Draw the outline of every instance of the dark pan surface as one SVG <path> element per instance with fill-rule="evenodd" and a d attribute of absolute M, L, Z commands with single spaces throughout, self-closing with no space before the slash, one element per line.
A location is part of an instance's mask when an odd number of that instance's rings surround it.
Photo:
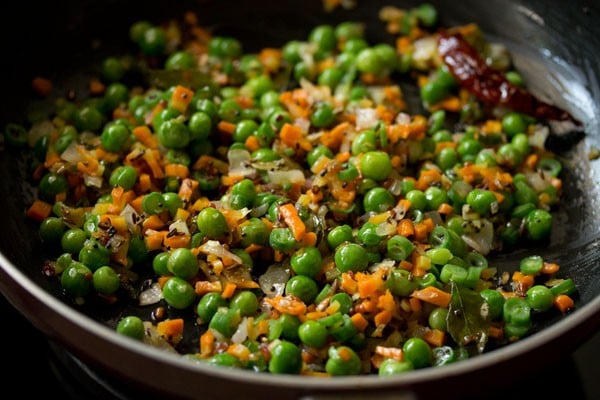
<path fill-rule="evenodd" d="M 435 2 L 445 25 L 475 21 L 494 38 L 507 44 L 525 78 L 538 95 L 568 109 L 585 124 L 586 138 L 574 143 L 557 137 L 552 144 L 568 166 L 564 180 L 566 194 L 556 219 L 556 229 L 548 246 L 527 249 L 499 257 L 494 261 L 500 268 L 515 269 L 515 259 L 534 253 L 559 262 L 563 275 L 573 277 L 578 287 L 577 310 L 565 318 L 545 322 L 536 327 L 540 332 L 523 341 L 446 370 L 445 377 L 435 371 L 423 371 L 383 382 L 372 377 L 349 380 L 308 382 L 286 377 L 261 377 L 243 372 L 216 371 L 194 366 L 115 336 L 112 330 L 117 320 L 132 310 L 125 306 L 109 311 L 91 306 L 76 311 L 60 295 L 57 284 L 40 274 L 44 250 L 37 239 L 36 225 L 24 217 L 24 211 L 31 198 L 22 158 L 15 154 L 0 153 L 0 206 L 6 216 L 0 229 L 0 279 L 0 291 L 42 331 L 90 361 L 131 379 L 143 387 L 189 397 L 201 387 L 207 394 L 225 398 L 244 386 L 227 385 L 218 390 L 213 386 L 234 380 L 253 386 L 252 397 L 258 398 L 276 387 L 282 398 L 297 398 L 302 394 L 346 390 L 357 396 L 376 389 L 384 395 L 397 390 L 420 393 L 427 391 L 427 383 L 434 379 L 441 385 L 460 387 L 460 378 L 470 374 L 469 380 L 495 365 L 499 377 L 524 368 L 519 360 L 527 359 L 541 361 L 550 357 L 543 349 L 560 342 L 559 351 L 569 352 L 600 327 L 600 214 L 599 162 L 589 160 L 588 155 L 593 148 L 600 147 L 600 89 L 596 72 L 600 59 L 600 8 L 583 2 L 505 1 L 500 0 L 483 2 L 474 0 L 459 3 Z M 383 35 L 376 15 L 380 7 L 393 2 L 359 0 L 357 8 L 324 15 L 321 1 L 257 1 L 200 1 L 166 2 L 114 1 L 63 1 L 35 5 L 40 10 L 32 13 L 31 4 L 17 4 L 1 12 L 10 22 L 2 26 L 2 47 L 10 56 L 2 59 L 4 98 L 0 122 L 20 121 L 25 111 L 42 105 L 28 91 L 30 79 L 37 73 L 53 78 L 62 90 L 75 88 L 82 97 L 85 79 L 105 54 L 128 51 L 129 43 L 123 42 L 132 21 L 145 18 L 158 22 L 168 17 L 180 17 L 185 9 L 196 9 L 202 23 L 217 32 L 241 38 L 246 50 L 257 49 L 265 45 L 280 46 L 291 38 L 306 37 L 311 27 L 323 21 L 361 20 L 372 21 L 367 35 L 375 40 Z M 215 380 L 211 386 L 205 386 L 208 378 Z M 110 330 L 92 320 L 108 324 Z M 394 2 L 402 6 L 415 2 Z"/>

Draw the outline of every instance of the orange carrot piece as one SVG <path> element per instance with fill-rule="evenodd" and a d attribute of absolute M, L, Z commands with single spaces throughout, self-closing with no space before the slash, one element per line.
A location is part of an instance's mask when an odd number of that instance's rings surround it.
<path fill-rule="evenodd" d="M 559 271 L 560 267 L 559 264 L 547 262 L 544 262 L 543 266 L 540 272 L 544 274 L 553 274 Z"/>
<path fill-rule="evenodd" d="M 222 297 L 226 299 L 233 297 L 234 294 L 237 287 L 236 283 L 228 282 L 225 286 L 222 293 Z"/>
<path fill-rule="evenodd" d="M 184 324 L 184 320 L 181 318 L 177 318 L 175 319 L 169 319 L 161 321 L 157 325 L 157 331 L 163 336 L 171 340 L 177 340 L 181 339 L 183 332 Z"/>
<path fill-rule="evenodd" d="M 132 132 L 136 139 L 145 146 L 149 148 L 157 148 L 159 144 L 158 140 L 154 134 L 153 134 L 148 126 L 144 125 L 141 125 L 134 128 Z"/>
<path fill-rule="evenodd" d="M 165 166 L 165 176 L 170 177 L 177 177 L 181 179 L 186 179 L 189 175 L 189 169 L 186 165 L 174 163 L 170 163 L 166 165 Z"/>
<path fill-rule="evenodd" d="M 357 329 L 362 332 L 363 331 L 368 327 L 368 321 L 364 316 L 362 313 L 355 313 L 350 317 L 352 322 Z"/>
<path fill-rule="evenodd" d="M 407 237 L 414 235 L 415 232 L 414 227 L 414 222 L 409 218 L 405 218 L 401 220 L 400 220 L 397 227 L 397 233 L 402 236 Z"/>
<path fill-rule="evenodd" d="M 306 304 L 300 300 L 292 296 L 283 296 L 279 295 L 272 298 L 266 298 L 265 301 L 269 304 L 275 309 L 280 312 L 298 316 L 305 314 L 307 310 Z"/>
<path fill-rule="evenodd" d="M 375 347 L 374 353 L 383 357 L 384 358 L 389 358 L 394 359 L 398 361 L 403 361 L 404 359 L 403 351 L 401 348 L 395 347 L 383 346 L 379 345 Z"/>
<path fill-rule="evenodd" d="M 200 336 L 200 356 L 203 358 L 207 358 L 211 356 L 214 350 L 215 344 L 215 339 L 214 335 L 210 329 L 208 329 Z"/>
<path fill-rule="evenodd" d="M 392 312 L 388 310 L 382 310 L 376 314 L 374 318 L 374 322 L 376 326 L 385 325 L 389 323 L 391 321 L 392 317 Z"/>
<path fill-rule="evenodd" d="M 195 289 L 195 293 L 199 296 L 203 295 L 210 292 L 222 292 L 222 285 L 220 281 L 214 281 L 214 282 L 202 280 L 197 280 L 194 287 Z M 207 322 L 209 321 L 204 321 Z"/>
<path fill-rule="evenodd" d="M 560 312 L 564 313 L 574 308 L 575 306 L 574 300 L 569 296 L 565 294 L 560 294 L 554 298 L 554 305 Z"/>
<path fill-rule="evenodd" d="M 53 86 L 52 81 L 46 78 L 41 77 L 37 76 L 33 78 L 31 83 L 33 90 L 39 95 L 43 97 L 47 97 L 52 92 Z"/>
<path fill-rule="evenodd" d="M 340 286 L 342 290 L 351 295 L 352 295 L 357 292 L 358 288 L 358 283 L 354 280 L 350 274 L 346 273 L 342 273 L 341 279 L 342 278 Z"/>
<path fill-rule="evenodd" d="M 427 329 L 424 334 L 422 338 L 432 346 L 437 347 L 442 346 L 445 344 L 446 338 L 445 332 L 441 330 L 437 329 Z"/>
<path fill-rule="evenodd" d="M 222 120 L 217 124 L 217 126 L 218 130 L 224 133 L 231 134 L 233 134 L 236 128 L 236 124 L 228 121 Z"/>
<path fill-rule="evenodd" d="M 175 109 L 181 113 L 185 113 L 187 109 L 193 98 L 194 92 L 190 89 L 180 85 L 175 87 L 175 88 L 171 97 L 170 102 L 171 107 Z"/>
<path fill-rule="evenodd" d="M 52 212 L 52 205 L 48 203 L 38 199 L 36 199 L 28 209 L 26 213 L 27 217 L 28 217 L 38 222 L 42 222 L 45 218 L 49 217 Z"/>
<path fill-rule="evenodd" d="M 167 232 L 165 231 L 159 231 L 150 229 L 145 232 L 144 237 L 144 242 L 147 249 L 149 251 L 159 250 L 163 248 L 163 241 L 166 236 Z"/>
<path fill-rule="evenodd" d="M 284 220 L 293 233 L 294 237 L 297 241 L 302 241 L 302 240 L 306 233 L 306 227 L 304 223 L 299 216 L 297 211 L 295 207 L 292 203 L 286 203 L 286 204 L 279 206 L 279 210 L 284 219 Z"/>
<path fill-rule="evenodd" d="M 414 291 L 411 295 L 411 297 L 415 298 L 434 305 L 441 307 L 447 307 L 451 301 L 451 297 L 450 293 L 448 293 L 434 286 L 429 286 L 423 289 Z"/>
<path fill-rule="evenodd" d="M 320 142 L 327 147 L 334 151 L 338 150 L 346 134 L 346 132 L 351 125 L 347 122 L 342 122 L 334 127 L 330 130 L 325 132 L 320 138 Z"/>
<path fill-rule="evenodd" d="M 245 140 L 244 144 L 247 150 L 251 152 L 255 151 L 261 147 L 261 145 L 256 135 L 251 135 Z"/>
<path fill-rule="evenodd" d="M 168 232 L 163 239 L 163 245 L 168 249 L 185 248 L 189 247 L 191 240 L 191 235 L 187 234 L 176 234 L 169 236 Z"/>

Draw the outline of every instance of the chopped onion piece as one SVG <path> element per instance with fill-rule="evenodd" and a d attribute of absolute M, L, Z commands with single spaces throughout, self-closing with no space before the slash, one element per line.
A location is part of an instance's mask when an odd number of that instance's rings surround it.
<path fill-rule="evenodd" d="M 86 174 L 84 174 L 84 184 L 89 187 L 93 187 L 100 188 L 102 187 L 103 180 L 102 176 L 93 176 Z"/>
<path fill-rule="evenodd" d="M 247 339 L 248 335 L 248 327 L 249 321 L 250 321 L 248 317 L 244 317 L 240 322 L 236 330 L 232 336 L 231 341 L 236 344 L 239 344 L 243 342 Z"/>
<path fill-rule="evenodd" d="M 84 160 L 84 154 L 83 156 L 84 151 L 82 146 L 78 144 L 73 140 L 68 147 L 61 153 L 60 157 L 65 161 L 71 164 L 76 164 L 79 162 Z"/>
<path fill-rule="evenodd" d="M 228 151 L 227 155 L 229 164 L 229 175 L 236 175 L 247 176 L 251 175 L 256 172 L 251 166 L 251 157 L 250 153 L 246 150 L 242 149 L 233 149 Z"/>
<path fill-rule="evenodd" d="M 228 257 L 232 259 L 236 264 L 242 264 L 242 260 L 240 257 L 226 249 L 219 241 L 213 240 L 209 240 L 198 248 L 203 253 L 208 254 L 212 254 L 220 258 Z"/>
<path fill-rule="evenodd" d="M 298 169 L 291 169 L 293 170 L 279 171 L 269 171 L 268 176 L 271 183 L 281 185 L 288 183 L 303 183 L 306 179 L 303 172 Z"/>
<path fill-rule="evenodd" d="M 49 135 L 56 130 L 54 125 L 51 121 L 47 120 L 43 120 L 32 125 L 28 133 L 27 139 L 30 147 L 34 147 L 38 139 L 44 136 Z"/>
<path fill-rule="evenodd" d="M 493 224 L 486 219 L 479 220 L 480 224 L 480 229 L 476 232 L 466 233 L 461 236 L 465 243 L 472 248 L 478 252 L 485 256 L 491 251 L 493 243 L 494 233 Z"/>
<path fill-rule="evenodd" d="M 290 277 L 290 269 L 282 264 L 274 264 L 269 266 L 265 273 L 259 277 L 258 281 L 261 289 L 266 295 L 267 297 L 271 298 L 284 294 L 285 285 Z"/>
<path fill-rule="evenodd" d="M 129 232 L 136 234 L 140 232 L 140 224 L 142 221 L 142 219 L 134 208 L 128 203 L 127 203 L 121 212 L 120 215 L 124 217 L 128 227 Z"/>
<path fill-rule="evenodd" d="M 437 53 L 437 40 L 435 36 L 429 36 L 422 38 L 418 39 L 414 42 L 413 63 L 414 67 L 418 69 L 428 69 L 429 66 L 434 57 Z"/>
<path fill-rule="evenodd" d="M 377 113 L 374 108 L 358 108 L 356 111 L 356 126 L 357 130 L 362 130 L 371 128 L 378 122 L 379 118 Z"/>
<path fill-rule="evenodd" d="M 163 297 L 161 288 L 158 282 L 155 282 L 147 289 L 141 292 L 138 298 L 140 306 L 152 305 L 158 303 Z"/>

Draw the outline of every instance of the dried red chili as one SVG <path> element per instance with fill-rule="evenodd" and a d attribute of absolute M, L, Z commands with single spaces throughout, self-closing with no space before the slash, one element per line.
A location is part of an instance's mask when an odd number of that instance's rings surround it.
<path fill-rule="evenodd" d="M 459 84 L 483 102 L 494 105 L 503 105 L 515 111 L 530 115 L 543 120 L 571 121 L 577 125 L 582 125 L 565 110 L 542 101 L 526 90 L 510 83 L 501 72 L 487 65 L 475 49 L 465 39 L 461 34 L 452 34 L 443 31 L 439 33 L 438 51 L 443 61 Z"/>

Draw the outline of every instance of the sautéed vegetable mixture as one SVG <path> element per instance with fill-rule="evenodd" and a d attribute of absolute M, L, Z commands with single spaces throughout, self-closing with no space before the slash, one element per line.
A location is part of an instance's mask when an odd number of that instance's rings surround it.
<path fill-rule="evenodd" d="M 263 372 L 323 376 L 374 374 L 385 376 L 458 362 L 530 335 L 535 317 L 571 311 L 577 291 L 572 279 L 558 277 L 559 265 L 534 254 L 517 261 L 513 273 L 496 269 L 492 255 L 549 240 L 553 221 L 552 213 L 561 200 L 561 162 L 544 145 L 551 120 L 575 122 L 569 114 L 530 95 L 505 46 L 489 42 L 476 24 L 441 28 L 435 7 L 424 4 L 408 10 L 385 6 L 379 15 L 390 42 L 370 43 L 360 20 L 313 27 L 308 36 L 254 52 L 244 52 L 242 39 L 211 34 L 191 11 L 178 20 L 156 24 L 141 19 L 129 31 L 132 54 L 105 57 L 91 81 L 86 99 L 59 97 L 50 116 L 27 125 L 9 124 L 4 131 L 5 146 L 31 149 L 31 178 L 38 191 L 26 215 L 39 224 L 39 236 L 52 254 L 42 267 L 48 278 L 58 280 L 66 296 L 77 305 L 96 302 L 107 308 L 130 301 L 142 306 L 139 314 L 123 315 L 113 326 L 117 332 L 196 362 Z M 403 88 L 411 81 L 420 96 L 418 110 L 410 109 Z M 52 82 L 40 76 L 32 84 L 41 96 L 52 94 Z"/>

